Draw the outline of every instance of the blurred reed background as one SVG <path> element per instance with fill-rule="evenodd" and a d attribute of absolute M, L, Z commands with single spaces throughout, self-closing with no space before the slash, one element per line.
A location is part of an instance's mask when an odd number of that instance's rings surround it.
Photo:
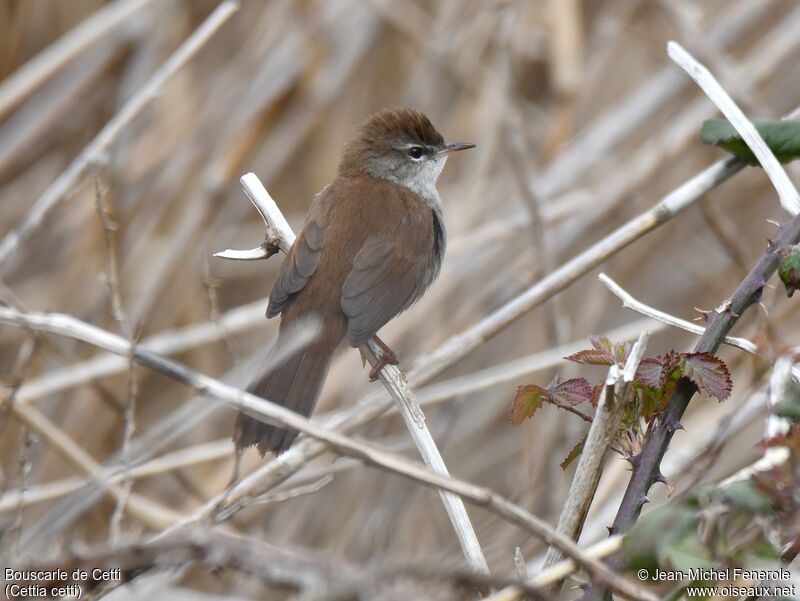
<path fill-rule="evenodd" d="M 26 310 L 64 312 L 127 337 L 152 342 L 195 369 L 243 387 L 256 372 L 277 330 L 262 314 L 280 258 L 250 264 L 210 258 L 218 249 L 255 247 L 263 238 L 263 224 L 240 189 L 238 177 L 253 170 L 297 228 L 314 194 L 334 177 L 341 148 L 360 121 L 380 107 L 403 104 L 423 110 L 448 139 L 475 141 L 478 149 L 450 159 L 440 184 L 450 242 L 441 278 L 425 299 L 382 331 L 405 365 L 522 292 L 526 287 L 652 204 L 722 154 L 696 141 L 701 121 L 716 114 L 713 105 L 665 55 L 666 40 L 677 39 L 707 65 L 751 117 L 776 117 L 800 105 L 800 10 L 792 0 L 639 1 L 315 0 L 244 1 L 234 13 L 85 166 L 41 223 L 16 244 L 2 267 L 2 301 Z M 161 375 L 72 340 L 3 325 L 0 329 L 0 371 L 4 388 L 0 448 L 3 547 L 13 554 L 54 553 L 80 541 L 95 543 L 152 535 L 224 490 L 233 472 L 232 412 Z M 205 0 L 3 1 L 0 13 L 0 233 L 11 233 L 83 150 L 219 3 Z M 309 463 L 277 490 L 319 484 L 301 497 L 247 507 L 227 527 L 286 548 L 308 548 L 358 563 L 404 558 L 457 563 L 460 549 L 435 491 L 327 452 Z M 687 319 L 722 302 L 758 257 L 782 213 L 764 172 L 748 168 L 677 217 L 606 262 L 601 268 L 640 300 Z M 602 378 L 604 371 L 556 361 L 536 371 L 444 397 L 424 410 L 452 474 L 494 489 L 555 524 L 575 467 L 562 472 L 559 463 L 587 429 L 582 420 L 548 406 L 521 427 L 512 427 L 507 412 L 517 384 L 549 381 L 555 373 Z M 654 329 L 648 352 L 690 348 L 695 336 L 659 326 L 626 309 L 597 281 L 598 269 L 509 327 L 438 378 L 445 381 L 622 327 L 617 339 Z M 695 479 L 714 481 L 755 460 L 763 422 L 759 408 L 745 414 L 743 408 L 765 384 L 765 363 L 723 348 L 734 375 L 734 393 L 727 402 L 695 398 L 665 461 L 666 476 L 679 491 Z M 250 578 L 195 570 L 167 576 L 149 596 L 287 598 Z M 468 507 L 493 573 L 512 574 L 515 546 L 536 566 L 544 545 L 482 509 Z M 749 311 L 735 333 L 769 345 L 797 344 L 800 322 L 781 291 L 766 291 L 763 312 Z M 316 415 L 350 405 L 381 384 L 370 384 L 356 351 L 342 349 L 328 378 Z M 581 542 L 604 538 L 627 480 L 627 463 L 611 456 Z M 418 458 L 407 432 L 395 412 L 359 430 L 358 436 Z M 103 486 L 83 486 L 100 467 L 122 462 L 133 470 L 125 508 Z M 109 247 L 116 256 L 120 312 L 111 310 Z M 241 466 L 245 474 L 263 461 L 250 451 Z M 393 591 L 401 598 L 433 598 L 433 588 L 422 594 Z M 702 462 L 714 440 L 723 445 L 712 461 Z M 722 433 L 718 428 L 735 415 L 744 416 Z M 664 500 L 665 488 L 657 487 L 651 505 Z"/>

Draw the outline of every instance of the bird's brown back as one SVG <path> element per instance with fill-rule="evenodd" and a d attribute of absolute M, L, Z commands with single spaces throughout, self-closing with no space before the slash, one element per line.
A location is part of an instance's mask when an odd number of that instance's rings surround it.
<path fill-rule="evenodd" d="M 371 312 L 366 323 L 378 325 L 373 331 L 363 333 L 368 337 L 376 333 L 379 328 L 423 294 L 438 272 L 441 255 L 436 228 L 441 228 L 431 208 L 414 193 L 404 188 L 364 174 L 339 176 L 315 199 L 296 242 L 284 264 L 291 266 L 301 252 L 312 253 L 315 238 L 323 237 L 315 267 L 302 288 L 293 293 L 286 294 L 288 287 L 279 276 L 272 294 L 270 311 L 275 314 L 276 301 L 287 295 L 285 306 L 279 307 L 283 314 L 283 322 L 292 321 L 293 317 L 313 312 L 324 320 L 341 320 L 342 336 L 353 316 L 347 317 L 341 305 L 346 281 L 351 289 L 359 287 L 359 273 L 354 273 L 354 262 L 364 267 L 364 286 L 370 286 L 360 310 Z M 368 270 L 373 268 L 369 262 L 381 262 L 374 267 L 382 272 L 371 274 Z M 298 252 L 299 245 L 304 244 L 304 236 L 313 240 Z M 304 271 L 301 261 L 297 270 Z M 374 290 L 375 298 L 369 296 Z"/>

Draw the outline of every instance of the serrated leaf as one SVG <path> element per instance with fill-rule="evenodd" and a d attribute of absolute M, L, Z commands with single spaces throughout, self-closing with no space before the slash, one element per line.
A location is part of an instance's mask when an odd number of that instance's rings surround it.
<path fill-rule="evenodd" d="M 610 353 L 609 354 L 613 352 L 613 346 L 611 342 L 607 337 L 600 335 L 594 335 L 590 337 L 590 341 L 595 349 L 603 351 Z"/>
<path fill-rule="evenodd" d="M 584 378 L 573 378 L 557 384 L 557 385 L 549 390 L 553 401 L 557 404 L 573 407 L 592 398 L 592 388 L 589 382 Z"/>
<path fill-rule="evenodd" d="M 612 365 L 614 362 L 610 354 L 604 351 L 593 349 L 586 349 L 565 357 L 566 360 L 582 364 L 595 365 Z"/>
<path fill-rule="evenodd" d="M 635 376 L 635 380 L 650 388 L 660 388 L 661 382 L 662 364 L 658 357 L 645 357 L 640 363 Z"/>
<path fill-rule="evenodd" d="M 517 391 L 510 407 L 510 417 L 513 425 L 519 425 L 527 418 L 532 417 L 535 412 L 541 407 L 545 399 L 550 397 L 550 392 L 546 389 L 537 385 L 530 384 L 518 387 Z"/>
<path fill-rule="evenodd" d="M 560 464 L 561 470 L 566 470 L 569 466 L 576 458 L 580 456 L 583 448 L 584 441 L 579 441 L 573 448 Z"/>
<path fill-rule="evenodd" d="M 792 161 L 800 156 L 800 122 L 788 120 L 784 121 L 775 120 L 753 122 L 760 135 L 776 157 L 782 164 Z M 700 140 L 704 143 L 721 147 L 748 164 L 753 165 L 759 164 L 755 156 L 730 123 L 724 119 L 711 119 L 703 123 L 700 134 Z"/>
<path fill-rule="evenodd" d="M 632 342 L 612 343 L 606 336 L 597 335 L 589 337 L 593 348 L 580 351 L 564 358 L 577 363 L 595 365 L 612 365 L 616 363 L 620 364 L 624 363 L 632 347 Z"/>
<path fill-rule="evenodd" d="M 683 357 L 683 375 L 691 380 L 700 389 L 722 401 L 728 397 L 733 386 L 729 370 L 722 360 L 708 353 L 685 353 Z"/>
<path fill-rule="evenodd" d="M 620 343 L 615 343 L 614 348 L 614 354 L 617 362 L 621 365 L 625 363 L 632 348 L 633 344 L 631 341 L 627 341 Z"/>

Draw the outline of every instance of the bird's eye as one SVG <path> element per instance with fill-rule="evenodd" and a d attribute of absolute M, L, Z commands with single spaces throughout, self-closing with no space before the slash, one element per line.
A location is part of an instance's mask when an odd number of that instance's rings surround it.
<path fill-rule="evenodd" d="M 411 158 L 415 160 L 421 159 L 424 153 L 423 149 L 418 146 L 413 146 L 409 148 L 408 153 Z"/>

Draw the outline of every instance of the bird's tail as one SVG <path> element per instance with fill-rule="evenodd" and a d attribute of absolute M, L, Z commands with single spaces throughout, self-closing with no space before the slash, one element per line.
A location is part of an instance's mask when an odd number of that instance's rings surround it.
<path fill-rule="evenodd" d="M 314 408 L 336 347 L 339 340 L 333 341 L 324 335 L 313 340 L 294 352 L 276 366 L 269 369 L 247 387 L 247 391 L 305 416 L 309 416 Z M 278 455 L 289 449 L 299 433 L 299 430 L 282 428 L 264 423 L 244 413 L 239 413 L 236 422 L 233 437 L 236 448 L 240 451 L 256 444 L 262 457 L 268 452 Z M 271 356 L 275 355 L 287 341 L 288 335 L 282 330 Z"/>

